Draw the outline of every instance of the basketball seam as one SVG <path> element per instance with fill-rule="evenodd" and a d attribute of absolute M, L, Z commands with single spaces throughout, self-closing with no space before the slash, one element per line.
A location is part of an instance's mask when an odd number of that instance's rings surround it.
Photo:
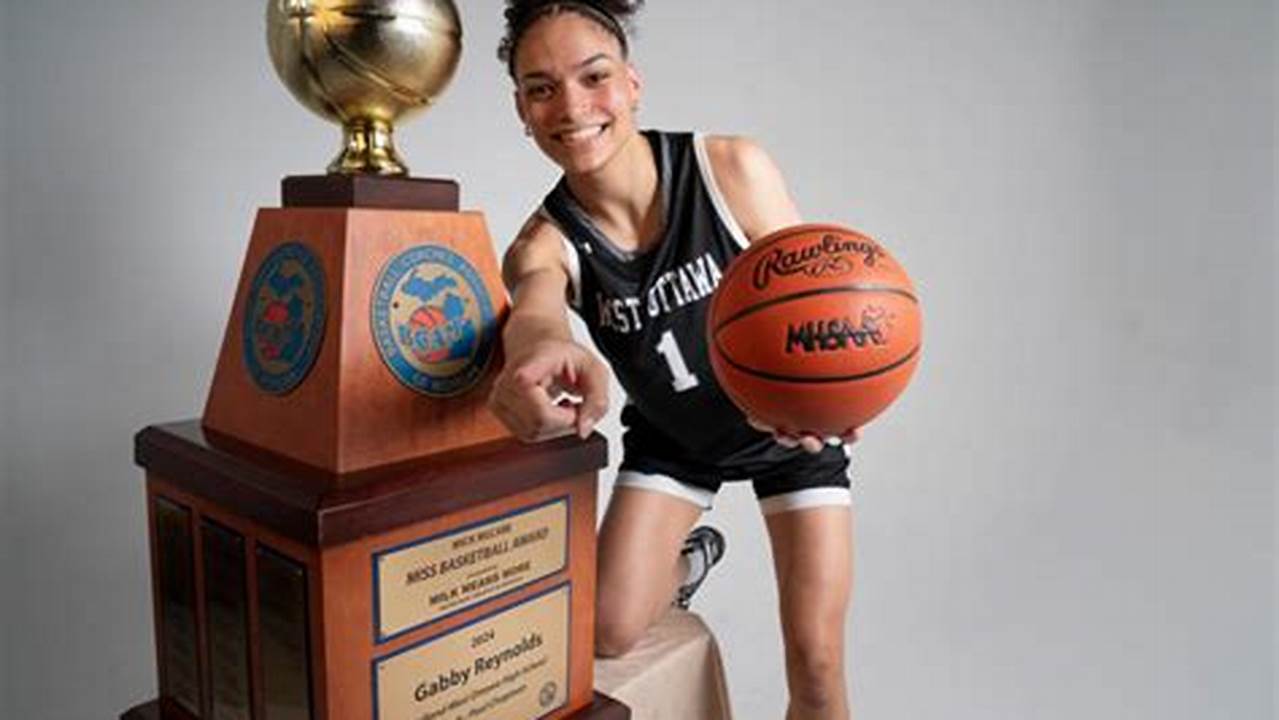
<path fill-rule="evenodd" d="M 324 43 L 334 52 L 334 59 L 353 73 L 369 80 L 401 101 L 418 106 L 430 106 L 435 98 L 403 85 L 386 76 L 383 70 L 363 60 L 332 37 L 329 27 L 321 21 L 320 33 Z"/>
<path fill-rule="evenodd" d="M 839 376 L 823 376 L 815 377 L 793 376 L 767 372 L 748 367 L 739 363 L 724 353 L 722 347 L 716 342 L 720 358 L 730 366 L 739 371 L 763 379 L 783 382 L 805 384 L 824 384 L 862 380 L 884 374 L 898 368 L 908 362 L 918 354 L 921 345 L 916 345 L 903 357 L 886 366 L 869 372 L 851 375 Z"/>
<path fill-rule="evenodd" d="M 899 295 L 906 298 L 917 305 L 918 301 L 915 295 L 905 290 L 888 285 L 874 284 L 854 283 L 835 287 L 819 288 L 791 293 L 781 297 L 767 300 L 738 311 L 734 314 L 720 322 L 714 327 L 713 332 L 716 340 L 724 327 L 749 315 L 777 304 L 819 295 L 846 292 L 881 292 Z"/>

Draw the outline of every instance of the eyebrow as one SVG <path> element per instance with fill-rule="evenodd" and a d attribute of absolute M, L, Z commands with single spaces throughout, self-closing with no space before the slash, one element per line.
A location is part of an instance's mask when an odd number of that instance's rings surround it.
<path fill-rule="evenodd" d="M 600 52 L 575 65 L 572 70 L 580 70 L 601 60 L 610 59 L 609 53 Z M 532 71 L 521 76 L 520 81 L 524 82 L 537 79 L 550 79 L 551 75 L 544 71 Z"/>

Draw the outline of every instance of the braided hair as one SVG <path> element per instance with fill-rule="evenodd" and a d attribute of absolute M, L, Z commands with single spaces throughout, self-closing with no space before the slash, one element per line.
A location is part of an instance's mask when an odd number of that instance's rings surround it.
<path fill-rule="evenodd" d="M 624 60 L 629 54 L 628 36 L 630 19 L 644 5 L 644 0 L 507 0 L 504 15 L 506 23 L 506 33 L 499 45 L 497 55 L 500 60 L 506 63 L 509 75 L 515 76 L 514 64 L 517 47 L 525 32 L 538 20 L 549 15 L 571 12 L 594 21 L 617 39 L 621 47 Z"/>

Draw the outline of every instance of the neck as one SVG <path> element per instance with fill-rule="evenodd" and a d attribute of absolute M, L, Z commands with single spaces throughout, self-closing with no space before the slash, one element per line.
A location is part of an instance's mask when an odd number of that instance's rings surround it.
<path fill-rule="evenodd" d="M 566 175 L 566 181 L 576 200 L 599 225 L 607 227 L 613 240 L 619 244 L 642 249 L 654 237 L 661 218 L 656 161 L 649 143 L 636 131 L 614 157 L 602 167 L 592 172 Z"/>

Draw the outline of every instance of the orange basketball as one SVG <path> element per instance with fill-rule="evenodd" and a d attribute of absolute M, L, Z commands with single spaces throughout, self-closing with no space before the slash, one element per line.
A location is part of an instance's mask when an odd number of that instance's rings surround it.
<path fill-rule="evenodd" d="M 725 392 L 744 412 L 779 430 L 843 436 L 878 415 L 899 396 L 912 376 L 920 354 L 920 310 L 912 282 L 904 270 L 878 242 L 855 231 L 833 225 L 806 224 L 781 230 L 757 241 L 731 263 L 713 297 L 708 322 L 711 365 Z"/>

